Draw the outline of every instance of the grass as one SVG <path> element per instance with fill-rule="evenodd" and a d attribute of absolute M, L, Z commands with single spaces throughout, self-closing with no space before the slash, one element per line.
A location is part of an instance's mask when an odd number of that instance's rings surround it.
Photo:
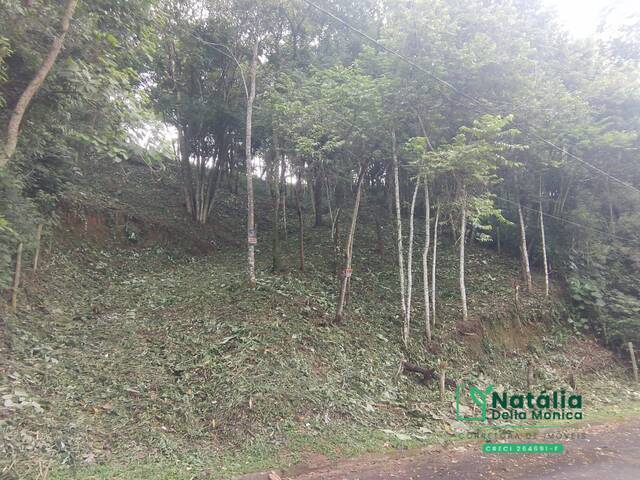
<path fill-rule="evenodd" d="M 443 240 L 439 262 L 439 312 L 434 345 L 425 351 L 421 342 L 421 307 L 416 308 L 410 350 L 402 351 L 391 238 L 387 239 L 388 255 L 375 254 L 375 230 L 366 210 L 356 238 L 354 269 L 347 321 L 339 327 L 326 326 L 333 315 L 336 287 L 328 229 L 306 229 L 307 272 L 271 273 L 268 239 L 258 246 L 258 286 L 250 291 L 245 287 L 244 253 L 231 242 L 223 242 L 212 254 L 193 256 L 179 244 L 144 247 L 106 241 L 88 241 L 66 232 L 60 233 L 37 278 L 28 279 L 19 313 L 7 321 L 7 360 L 1 363 L 0 395 L 15 406 L 0 409 L 0 451 L 16 478 L 36 478 L 50 467 L 49 478 L 195 478 L 230 478 L 233 474 L 295 464 L 315 453 L 334 458 L 437 443 L 454 437 L 452 398 L 440 402 L 435 384 L 424 385 L 414 374 L 396 376 L 401 358 L 408 355 L 415 363 L 433 367 L 446 358 L 451 376 L 483 379 L 500 385 L 522 388 L 527 359 L 537 361 L 540 384 L 562 385 L 570 371 L 580 371 L 591 404 L 618 403 L 634 398 L 635 393 L 624 384 L 624 371 L 609 353 L 586 338 L 576 338 L 563 322 L 563 306 L 557 295 L 549 302 L 537 293 L 523 298 L 522 330 L 513 323 L 512 283 L 517 274 L 516 262 L 477 245 L 470 248 L 468 267 L 471 323 L 459 324 L 455 250 Z M 117 204 L 137 219 L 158 225 L 161 220 L 158 206 L 127 188 L 118 191 Z M 233 195 L 222 196 L 223 214 L 214 222 L 218 240 L 239 229 L 240 201 Z M 295 222 L 291 218 L 287 260 L 295 266 Z M 98 201 L 105 209 L 113 199 L 104 195 Z M 267 231 L 268 216 L 258 219 Z"/>

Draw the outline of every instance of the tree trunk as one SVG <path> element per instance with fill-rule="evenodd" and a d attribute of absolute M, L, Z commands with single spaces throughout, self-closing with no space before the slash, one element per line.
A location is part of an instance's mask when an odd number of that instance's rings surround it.
<path fill-rule="evenodd" d="M 41 223 L 37 226 L 36 235 L 36 247 L 34 256 L 33 261 L 33 271 L 35 275 L 38 269 L 41 249 L 41 240 L 43 228 L 43 224 Z"/>
<path fill-rule="evenodd" d="M 286 201 L 287 193 L 286 172 L 287 166 L 286 159 L 285 155 L 280 155 L 281 159 L 280 194 L 280 199 L 282 207 L 282 226 L 283 230 L 285 247 L 285 251 L 288 252 L 288 241 L 287 220 Z"/>
<path fill-rule="evenodd" d="M 16 264 L 14 274 L 14 278 L 12 292 L 12 301 L 11 299 L 12 310 L 15 314 L 17 307 L 17 298 L 21 280 L 22 260 L 23 247 L 23 243 L 19 243 L 16 256 Z"/>
<path fill-rule="evenodd" d="M 312 187 L 313 183 L 311 175 L 307 175 L 307 181 L 306 185 L 304 189 L 304 193 L 309 195 L 310 202 L 312 211 L 312 215 L 315 221 L 316 215 L 317 217 L 316 210 L 316 205 L 315 198 L 313 194 L 313 188 L 306 188 L 311 185 Z"/>
<path fill-rule="evenodd" d="M 556 203 L 556 207 L 554 210 L 554 215 L 558 216 L 562 216 L 563 212 L 572 187 L 573 181 L 573 176 L 571 170 L 566 177 L 566 182 L 561 182 L 559 196 L 560 197 L 559 202 Z M 566 163 L 567 155 L 567 149 L 563 144 L 562 151 L 562 164 Z M 564 192 L 563 189 L 563 183 L 564 185 Z"/>
<path fill-rule="evenodd" d="M 78 0 L 67 0 L 61 20 L 60 32 L 53 40 L 49 51 L 47 55 L 35 75 L 21 95 L 12 112 L 7 128 L 5 143 L 3 151 L 0 155 L 0 168 L 4 168 L 15 152 L 18 140 L 19 132 L 23 117 L 30 103 L 39 90 L 53 66 L 62 48 L 65 38 L 70 26 L 70 22 L 78 3 Z"/>
<path fill-rule="evenodd" d="M 468 312 L 465 279 L 465 254 L 466 232 L 466 222 L 467 218 L 466 205 L 466 196 L 463 189 L 463 192 L 461 214 L 460 233 L 459 260 L 459 279 L 461 300 L 463 317 L 463 321 L 468 320 Z"/>
<path fill-rule="evenodd" d="M 255 244 L 257 240 L 257 234 L 255 229 L 254 210 L 253 173 L 252 148 L 252 123 L 253 105 L 256 93 L 256 76 L 258 57 L 259 40 L 256 40 L 253 46 L 252 56 L 250 70 L 250 90 L 247 98 L 246 121 L 245 148 L 247 188 L 247 219 L 248 241 L 248 283 L 250 288 L 256 287 L 255 264 Z"/>
<path fill-rule="evenodd" d="M 440 371 L 439 376 L 439 383 L 440 397 L 440 401 L 444 401 L 446 392 L 445 388 L 446 384 L 446 371 L 444 368 Z"/>
<path fill-rule="evenodd" d="M 189 144 L 187 127 L 182 120 L 177 129 L 178 133 L 179 158 L 181 178 L 185 202 L 185 206 L 189 215 L 195 220 L 197 219 L 197 214 L 195 202 L 195 196 L 193 188 L 193 175 L 190 158 L 191 158 L 191 153 Z M 176 89 L 176 94 L 178 105 L 182 104 L 180 89 Z M 180 118 L 180 113 L 178 110 L 178 115 Z"/>
<path fill-rule="evenodd" d="M 539 200 L 539 216 L 541 235 L 541 242 L 543 258 L 544 269 L 545 283 L 545 296 L 548 297 L 550 288 L 548 262 L 547 255 L 546 242 L 546 238 L 544 222 L 543 206 L 542 193 L 542 177 L 540 177 Z"/>
<path fill-rule="evenodd" d="M 339 280 L 340 278 L 341 259 L 340 250 L 340 217 L 343 210 L 339 207 L 334 220 L 335 228 L 333 238 L 333 243 L 334 261 L 333 270 Z"/>
<path fill-rule="evenodd" d="M 529 361 L 527 361 L 527 374 L 526 378 L 527 390 L 531 390 L 531 387 L 533 387 L 535 380 L 534 368 L 532 363 L 529 359 Z"/>
<path fill-rule="evenodd" d="M 448 216 L 448 223 L 450 227 L 451 239 L 452 243 L 455 244 L 458 240 L 459 236 L 457 235 L 459 234 L 456 221 L 456 218 L 453 210 L 450 210 Z"/>
<path fill-rule="evenodd" d="M 336 221 L 340 211 L 340 208 L 336 206 L 335 215 L 332 207 L 331 196 L 331 191 L 328 180 L 325 176 L 325 185 L 327 197 L 327 203 L 329 211 L 330 218 L 331 224 L 331 238 L 333 242 L 336 224 Z"/>
<path fill-rule="evenodd" d="M 220 181 L 227 164 L 230 162 L 230 156 L 224 132 L 216 138 L 217 145 L 216 152 L 217 153 L 216 158 L 208 175 L 207 187 L 206 208 L 204 214 L 206 223 L 209 218 L 214 205 Z"/>
<path fill-rule="evenodd" d="M 404 324 L 406 317 L 405 283 L 404 266 L 404 260 L 401 209 L 400 196 L 399 173 L 396 139 L 395 129 L 392 133 L 392 144 L 393 168 L 395 191 L 396 229 L 396 236 L 398 256 L 400 287 L 401 311 L 403 322 L 402 338 L 405 339 L 405 331 Z"/>
<path fill-rule="evenodd" d="M 607 193 L 606 196 L 608 204 L 609 214 L 609 223 L 608 221 L 609 232 L 614 235 L 616 234 L 615 218 L 613 205 L 611 192 L 610 185 L 609 176 L 606 179 L 606 189 Z"/>
<path fill-rule="evenodd" d="M 431 234 L 430 229 L 430 203 L 428 179 L 426 176 L 424 182 L 425 206 L 425 243 L 422 257 L 423 275 L 423 288 L 425 308 L 425 334 L 428 342 L 432 340 L 430 311 L 429 286 L 428 255 L 430 244 L 430 238 Z"/>
<path fill-rule="evenodd" d="M 331 224 L 331 237 L 334 242 L 339 228 L 339 218 L 342 210 L 339 206 L 336 210 L 335 215 L 332 215 Z"/>
<path fill-rule="evenodd" d="M 312 189 L 315 218 L 314 226 L 319 227 L 323 225 L 322 218 L 322 184 L 323 186 L 322 176 L 320 172 L 318 172 L 314 180 Z"/>
<path fill-rule="evenodd" d="M 342 280 L 336 312 L 335 321 L 338 324 L 342 322 L 343 318 L 343 313 L 347 290 L 351 275 L 352 265 L 352 259 L 353 245 L 357 221 L 358 212 L 361 198 L 362 186 L 366 169 L 368 163 L 366 161 L 362 166 L 359 175 L 357 186 L 356 196 L 351 221 L 351 225 L 347 242 L 345 268 L 342 276 Z"/>
<path fill-rule="evenodd" d="M 272 268 L 275 273 L 282 271 L 282 261 L 280 249 L 280 219 L 279 217 L 280 211 L 282 174 L 279 175 L 278 169 L 280 166 L 280 152 L 277 134 L 274 132 L 273 136 L 274 152 L 274 157 L 269 178 L 272 184 L 272 202 L 273 214 L 272 237 Z"/>
<path fill-rule="evenodd" d="M 526 231 L 522 209 L 520 199 L 518 199 L 518 214 L 520 230 L 520 249 L 521 255 L 522 273 L 527 285 L 528 292 L 532 292 L 532 281 L 530 267 L 529 262 L 527 245 L 526 236 Z"/>
<path fill-rule="evenodd" d="M 432 262 L 432 281 L 431 285 L 432 291 L 431 299 L 432 313 L 432 326 L 435 327 L 436 321 L 436 272 L 437 256 L 438 236 L 438 232 L 440 212 L 440 205 L 437 205 L 436 210 L 436 214 L 434 222 L 433 247 Z"/>
<path fill-rule="evenodd" d="M 632 342 L 628 342 L 628 347 L 632 364 L 632 365 L 634 380 L 637 384 L 639 382 L 638 369 L 637 363 L 634 350 L 634 346 Z"/>
<path fill-rule="evenodd" d="M 301 185 L 301 179 L 302 175 L 299 173 L 296 188 L 294 189 L 294 193 L 296 204 L 297 213 L 299 222 L 299 268 L 301 272 L 305 272 L 304 249 L 304 220 L 302 208 L 301 193 L 302 186 Z"/>
<path fill-rule="evenodd" d="M 390 163 L 386 165 L 385 180 L 385 187 L 384 191 L 385 195 L 385 207 L 389 218 L 393 217 L 394 209 L 394 200 L 392 188 L 394 188 L 394 160 L 392 159 Z"/>
<path fill-rule="evenodd" d="M 404 324 L 404 334 L 403 339 L 405 346 L 408 346 L 410 335 L 411 309 L 412 304 L 413 262 L 414 221 L 415 206 L 420 183 L 419 179 L 417 179 L 412 198 L 409 221 L 409 239 L 407 259 L 407 287 L 406 310 L 406 314 Z"/>

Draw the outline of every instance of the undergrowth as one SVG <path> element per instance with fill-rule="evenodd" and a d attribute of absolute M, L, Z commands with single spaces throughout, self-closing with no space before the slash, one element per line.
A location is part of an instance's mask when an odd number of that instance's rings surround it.
<path fill-rule="evenodd" d="M 459 434 L 460 425 L 455 420 L 452 391 L 441 402 L 436 383 L 425 383 L 415 374 L 398 374 L 402 358 L 434 369 L 444 359 L 450 378 L 474 378 L 523 389 L 527 360 L 537 363 L 536 381 L 541 387 L 565 385 L 570 372 L 580 372 L 582 385 L 589 382 L 588 401 L 603 403 L 603 398 L 631 399 L 636 394 L 622 386 L 625 373 L 610 354 L 587 338 L 576 338 L 565 322 L 565 313 L 557 291 L 549 301 L 537 292 L 522 297 L 519 319 L 514 318 L 513 280 L 518 274 L 516 262 L 475 244 L 467 257 L 471 322 L 459 323 L 455 248 L 442 241 L 438 273 L 438 312 L 434 341 L 426 349 L 422 337 L 422 311 L 417 301 L 410 350 L 402 349 L 392 238 L 386 239 L 387 255 L 377 253 L 374 223 L 365 216 L 357 232 L 353 276 L 346 323 L 330 327 L 337 287 L 328 228 L 306 230 L 307 272 L 293 269 L 297 250 L 294 218 L 285 252 L 289 262 L 288 274 L 270 272 L 268 240 L 258 247 L 258 284 L 254 291 L 246 287 L 243 250 L 230 243 L 203 257 L 160 246 L 148 248 L 79 242 L 61 235 L 45 257 L 39 277 L 28 278 L 18 315 L 6 315 L 2 361 L 0 447 L 7 478 L 37 478 L 48 470 L 51 478 L 168 478 L 228 478 L 233 473 L 296 463 L 315 452 L 331 457 L 429 444 Z M 230 215 L 217 223 L 217 230 L 237 221 Z M 222 199 L 231 210 L 236 200 Z"/>

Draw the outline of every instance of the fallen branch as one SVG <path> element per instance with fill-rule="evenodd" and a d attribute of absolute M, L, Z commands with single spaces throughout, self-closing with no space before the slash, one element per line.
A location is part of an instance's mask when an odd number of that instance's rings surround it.
<path fill-rule="evenodd" d="M 412 364 L 404 360 L 401 364 L 402 370 L 421 374 L 423 377 L 423 382 L 427 383 L 431 380 L 439 380 L 440 376 L 439 373 L 432 369 Z M 447 378 L 445 381 L 445 385 L 452 388 L 456 388 L 456 383 L 452 380 Z"/>

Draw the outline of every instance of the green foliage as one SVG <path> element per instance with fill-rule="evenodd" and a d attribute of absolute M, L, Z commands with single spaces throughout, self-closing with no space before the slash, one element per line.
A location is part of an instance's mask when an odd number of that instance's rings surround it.
<path fill-rule="evenodd" d="M 510 167 L 517 166 L 515 162 L 503 156 L 503 152 L 523 150 L 523 146 L 508 142 L 519 133 L 517 129 L 506 129 L 507 125 L 512 121 L 512 116 L 505 117 L 489 115 L 483 115 L 474 121 L 471 127 L 463 126 L 448 144 L 442 146 L 437 150 L 424 153 L 423 163 L 427 170 L 432 170 L 437 173 L 453 175 L 460 186 L 469 189 L 472 193 L 476 188 L 480 191 L 501 181 L 497 173 L 499 167 L 504 166 Z"/>
<path fill-rule="evenodd" d="M 591 319 L 599 317 L 599 313 L 602 308 L 606 306 L 604 301 L 602 292 L 596 283 L 587 279 L 582 281 L 579 276 L 575 276 L 569 279 L 568 285 L 570 290 L 571 297 L 573 301 L 576 314 L 576 319 L 570 319 L 570 323 L 579 330 L 587 331 L 592 326 Z M 604 332 L 600 331 L 598 333 L 602 334 Z"/>
<path fill-rule="evenodd" d="M 52 222 L 55 208 L 70 179 L 76 175 L 78 161 L 122 161 L 133 154 L 128 138 L 129 124 L 134 125 L 132 112 L 138 111 L 139 99 L 145 95 L 137 95 L 133 88 L 140 83 L 140 68 L 143 64 L 137 56 L 147 45 L 146 33 L 150 1 L 81 3 L 65 41 L 65 47 L 41 89 L 29 107 L 20 132 L 18 151 L 8 168 L 0 172 L 0 215 L 7 224 L 0 236 L 0 287 L 7 287 L 12 269 L 11 259 L 17 242 L 24 242 L 27 254 L 32 244 L 36 225 L 45 218 Z M 0 114 L 0 123 L 3 134 L 12 109 L 25 87 L 32 78 L 49 48 L 53 32 L 58 29 L 61 2 L 41 2 L 29 9 L 24 2 L 10 0 L 2 2 L 0 13 L 0 101 Z"/>
<path fill-rule="evenodd" d="M 575 314 L 574 324 L 585 331 L 591 331 L 601 336 L 609 346 L 622 350 L 629 341 L 638 342 L 640 338 L 638 327 L 640 308 L 640 288 L 635 280 L 639 272 L 638 264 L 628 261 L 630 256 L 623 254 L 625 247 L 621 245 L 614 249 L 609 246 L 597 245 L 601 252 L 598 256 L 590 253 L 588 262 L 574 256 L 574 260 L 571 264 L 572 268 L 568 277 L 568 284 Z"/>
<path fill-rule="evenodd" d="M 128 441 L 115 446 L 128 459 L 135 448 L 173 462 L 200 447 L 214 458 L 213 445 L 237 446 L 256 434 L 256 449 L 264 460 L 269 442 L 283 448 L 325 442 L 335 432 L 345 439 L 375 430 L 402 442 L 432 414 L 421 402 L 437 402 L 435 392 L 407 378 L 394 379 L 399 351 L 397 276 L 389 253 L 372 255 L 375 235 L 388 242 L 393 194 L 391 132 L 400 147 L 400 199 L 406 205 L 416 175 L 429 182 L 431 201 L 441 212 L 437 338 L 443 341 L 432 353 L 413 343 L 406 354 L 433 368 L 438 356 L 449 357 L 463 373 L 470 373 L 481 360 L 469 357 L 475 335 L 463 341 L 455 323 L 456 272 L 450 244 L 462 207 L 481 245 L 472 242 L 468 254 L 471 321 L 494 317 L 500 305 L 511 305 L 517 269 L 509 255 L 519 249 L 512 201 L 523 206 L 533 270 L 542 270 L 538 207 L 544 215 L 553 281 L 567 285 L 573 331 L 595 334 L 613 349 L 640 338 L 640 196 L 609 176 L 640 189 L 640 74 L 637 24 L 630 24 L 601 42 L 569 41 L 540 2 L 428 0 L 411 2 L 332 0 L 326 8 L 412 61 L 412 66 L 297 0 L 270 1 L 234 0 L 100 0 L 81 2 L 59 59 L 26 113 L 16 156 L 0 174 L 0 289 L 9 285 L 17 243 L 31 256 L 36 224 L 54 221 L 60 199 L 121 212 L 134 205 L 136 220 L 161 225 L 185 243 L 199 239 L 204 252 L 244 237 L 240 173 L 245 166 L 245 114 L 248 72 L 254 41 L 260 40 L 253 146 L 258 163 L 272 163 L 277 140 L 289 177 L 311 192 L 317 216 L 350 205 L 358 171 L 366 165 L 362 211 L 371 217 L 358 227 L 349 305 L 354 321 L 333 330 L 324 326 L 335 301 L 334 243 L 321 227 L 306 239 L 307 274 L 273 275 L 264 264 L 262 225 L 278 228 L 268 211 L 272 204 L 257 195 L 256 213 L 261 223 L 257 289 L 245 291 L 238 244 L 210 258 L 174 257 L 163 250 L 137 250 L 146 240 L 137 222 L 126 220 L 127 250 L 96 250 L 85 244 L 76 253 L 65 251 L 50 260 L 57 269 L 29 298 L 37 307 L 16 317 L 16 369 L 28 364 L 29 385 L 38 384 L 56 400 L 45 406 L 58 415 L 40 448 L 48 452 L 66 435 L 80 440 L 100 432 L 122 432 Z M 37 2 L 29 9 L 19 0 L 4 0 L 0 9 L 0 124 L 4 130 L 14 105 L 43 59 L 58 24 L 62 2 Z M 190 229 L 181 206 L 187 185 L 201 198 L 219 192 L 215 231 Z M 521 295 L 524 328 L 561 314 L 534 293 Z M 496 335 L 477 342 L 492 354 L 520 339 Z M 501 226 L 503 258 L 488 253 L 496 224 Z M 79 461 L 79 443 L 54 454 L 60 462 Z M 558 328 L 543 346 L 558 347 L 571 333 Z M 334 233 L 337 246 L 343 241 L 348 215 L 343 214 Z M 302 226 L 312 203 L 302 195 Z M 133 174 L 127 169 L 129 160 L 146 163 Z M 37 418 L 29 428 L 39 432 L 43 423 Z M 481 320 L 483 334 L 495 332 Z M 297 251 L 291 230 L 288 248 Z M 79 415 L 69 428 L 69 412 Z M 512 310 L 498 313 L 510 321 Z"/>
<path fill-rule="evenodd" d="M 0 289 L 4 289 L 10 286 L 12 281 L 14 268 L 14 260 L 18 243 L 23 242 L 26 258 L 33 246 L 37 223 L 39 216 L 34 198 L 27 198 L 22 195 L 21 185 L 13 179 L 7 176 L 4 172 L 0 171 Z"/>
<path fill-rule="evenodd" d="M 349 321 L 339 328 L 327 326 L 335 299 L 335 275 L 332 262 L 332 243 L 323 228 L 306 235 L 308 273 L 273 274 L 266 254 L 258 256 L 258 282 L 255 290 L 247 290 L 240 264 L 244 257 L 232 239 L 219 243 L 216 255 L 191 257 L 184 248 L 98 246 L 66 236 L 55 243 L 40 275 L 26 284 L 29 310 L 25 302 L 12 318 L 12 350 L 7 359 L 12 378 L 0 378 L 0 391 L 23 407 L 12 413 L 18 421 L 4 425 L 2 441 L 11 446 L 9 458 L 22 478 L 33 477 L 39 462 L 51 461 L 53 478 L 66 478 L 73 467 L 78 478 L 174 475 L 179 479 L 186 470 L 192 476 L 211 467 L 223 479 L 237 473 L 295 462 L 311 450 L 332 457 L 429 444 L 453 439 L 451 397 L 440 403 L 436 382 L 426 382 L 410 372 L 396 377 L 401 346 L 396 289 L 397 274 L 393 256 L 370 255 L 376 243 L 375 209 L 364 214 L 356 243 Z M 505 388 L 518 386 L 524 375 L 514 375 L 513 352 L 535 361 L 537 354 L 551 365 L 544 377 L 555 384 L 585 358 L 582 352 L 572 355 L 561 340 L 572 335 L 556 318 L 555 303 L 535 294 L 522 299 L 527 311 L 539 315 L 527 323 L 527 336 L 512 328 L 509 306 L 513 297 L 511 282 L 518 269 L 515 261 L 478 246 L 469 252 L 470 297 L 484 335 L 458 335 L 458 310 L 449 299 L 456 295 L 457 273 L 454 247 L 442 241 L 439 256 L 439 306 L 437 356 L 426 350 L 418 338 L 422 328 L 416 321 L 409 353 L 415 362 L 435 369 L 438 358 L 447 358 L 452 377 L 478 375 L 479 365 Z M 157 178 L 146 176 L 147 167 L 125 163 L 86 173 L 78 198 L 107 201 L 105 208 L 117 206 L 131 218 L 149 218 L 154 208 L 164 220 L 180 216 L 174 201 L 178 181 L 164 172 Z M 220 201 L 229 214 L 217 219 L 215 231 L 236 234 L 243 204 L 235 195 L 222 191 Z M 191 241 L 213 233 L 180 223 L 181 235 Z M 606 385 L 622 373 L 615 361 L 603 368 Z M 256 180 L 258 204 L 268 203 L 265 183 Z M 534 355 L 529 352 L 542 336 L 551 338 Z M 109 195 L 105 186 L 114 180 L 123 190 Z M 287 251 L 297 252 L 297 241 L 290 235 Z M 259 209 L 258 223 L 268 221 L 268 210 Z M 595 390 L 602 381 L 591 375 L 587 377 Z M 169 463 L 183 469 L 161 468 Z M 606 360 L 604 351 L 593 357 Z M 37 428 L 40 436 L 27 434 Z"/>
<path fill-rule="evenodd" d="M 602 43 L 567 43 L 550 14 L 539 2 L 518 4 L 429 0 L 420 3 L 334 1 L 330 6 L 338 15 L 423 67 L 416 69 L 296 1 L 264 2 L 207 0 L 180 2 L 147 0 L 82 2 L 57 63 L 27 113 L 12 174 L 22 177 L 10 182 L 14 206 L 4 202 L 0 214 L 19 236 L 29 235 L 38 216 L 49 216 L 82 162 L 121 162 L 134 158 L 150 165 L 168 164 L 180 153 L 198 166 L 192 188 L 234 177 L 243 167 L 244 120 L 248 66 L 254 39 L 259 39 L 260 62 L 253 143 L 258 157 L 268 158 L 276 135 L 289 170 L 316 191 L 320 216 L 325 212 L 323 196 L 326 189 L 332 206 L 345 206 L 360 166 L 367 162 L 366 188 L 372 202 L 381 207 L 390 200 L 390 133 L 395 130 L 401 147 L 401 198 L 406 202 L 409 182 L 417 173 L 430 181 L 432 198 L 446 216 L 465 204 L 477 239 L 489 242 L 496 224 L 501 224 L 504 251 L 517 251 L 517 233 L 509 226 L 516 216 L 514 209 L 496 198 L 519 199 L 524 207 L 538 206 L 555 217 L 547 222 L 551 263 L 569 276 L 568 250 L 581 265 L 579 284 L 595 282 L 603 292 L 616 292 L 617 312 L 632 311 L 637 292 L 624 284 L 633 283 L 635 255 L 624 241 L 602 255 L 608 241 L 563 223 L 571 220 L 630 239 L 636 239 L 640 199 L 530 134 L 534 131 L 607 173 L 637 186 L 640 182 L 635 154 L 640 144 L 637 34 L 631 24 L 611 33 Z M 16 0 L 7 0 L 0 13 L 0 105 L 12 106 L 44 57 L 59 17 L 61 2 L 41 2 L 36 9 Z M 528 218 L 533 267 L 540 265 L 540 243 L 532 217 Z M 6 126 L 10 107 L 0 111 L 0 121 Z M 606 332 L 621 339 L 629 330 Z M 587 315 L 608 316 L 604 307 Z M 531 132 L 518 132 L 512 125 L 522 125 Z M 434 77 L 455 86 L 455 92 Z"/>
<path fill-rule="evenodd" d="M 5 36 L 0 36 L 0 86 L 8 80 L 7 73 L 7 67 L 5 59 L 11 53 L 9 40 Z M 0 108 L 6 107 L 6 100 L 3 95 L 0 94 Z"/>
<path fill-rule="evenodd" d="M 450 192 L 446 201 L 440 201 L 443 209 L 458 210 L 464 206 L 468 213 L 469 220 L 475 227 L 478 241 L 490 242 L 493 238 L 488 234 L 492 229 L 492 225 L 484 222 L 489 218 L 505 224 L 509 223 L 495 203 L 495 196 L 488 190 L 503 181 L 498 174 L 500 168 L 516 168 L 521 165 L 509 158 L 506 154 L 525 150 L 525 146 L 515 143 L 513 139 L 519 134 L 518 130 L 507 127 L 512 120 L 511 116 L 505 117 L 484 115 L 474 120 L 471 127 L 464 126 L 459 128 L 458 132 L 449 143 L 442 145 L 436 149 L 432 149 L 429 141 L 424 137 L 417 137 L 409 141 L 406 148 L 416 156 L 415 165 L 423 175 L 437 183 L 453 180 Z"/>

